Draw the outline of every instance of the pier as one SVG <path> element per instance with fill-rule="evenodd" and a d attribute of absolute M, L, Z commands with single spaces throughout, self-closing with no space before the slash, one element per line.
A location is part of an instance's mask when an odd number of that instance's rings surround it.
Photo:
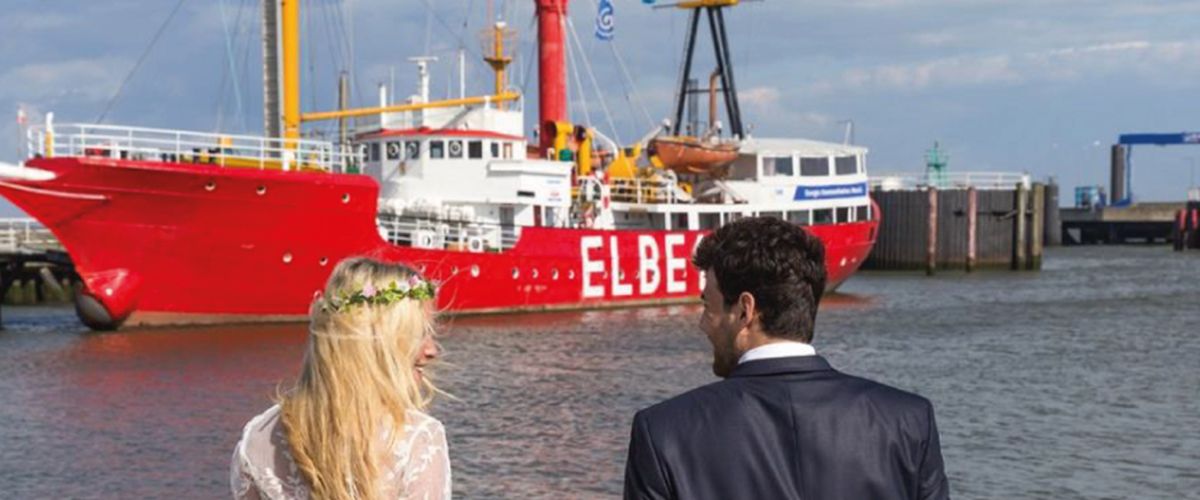
<path fill-rule="evenodd" d="M 36 220 L 27 218 L 1 218 L 0 223 L 0 295 L 6 304 L 37 304 L 49 302 L 68 302 L 74 299 L 74 289 L 78 286 L 79 278 L 69 257 L 52 233 Z"/>
<path fill-rule="evenodd" d="M 1026 174 L 962 172 L 940 174 L 936 178 L 923 174 L 883 175 L 871 178 L 872 197 L 879 206 L 882 219 L 875 248 L 862 268 L 880 270 L 924 270 L 931 275 L 938 270 L 955 269 L 969 271 L 987 269 L 1040 270 L 1044 246 L 1058 243 L 1058 187 L 1054 184 L 1032 183 Z"/>
<path fill-rule="evenodd" d="M 1177 213 L 1186 208 L 1183 202 L 1166 202 L 1164 203 L 1141 203 L 1123 206 L 1079 207 L 1062 209 L 1062 236 L 1064 245 L 1148 243 L 1160 243 L 1165 244 L 1173 240 L 1177 219 Z"/>

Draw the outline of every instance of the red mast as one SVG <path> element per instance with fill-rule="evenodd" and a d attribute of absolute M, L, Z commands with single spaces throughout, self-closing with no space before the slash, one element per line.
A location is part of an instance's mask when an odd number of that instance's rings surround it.
<path fill-rule="evenodd" d="M 537 6 L 539 49 L 539 105 L 540 151 L 544 153 L 549 148 L 553 146 L 554 136 L 547 131 L 547 123 L 567 120 L 566 99 L 567 93 L 566 78 L 564 33 L 563 29 L 569 0 L 535 0 Z"/>

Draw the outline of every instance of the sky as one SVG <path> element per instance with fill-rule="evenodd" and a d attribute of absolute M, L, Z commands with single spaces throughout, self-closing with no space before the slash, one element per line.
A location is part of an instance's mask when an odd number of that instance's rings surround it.
<path fill-rule="evenodd" d="M 1199 2 L 1101 0 L 768 0 L 743 3 L 725 13 L 744 122 L 760 137 L 796 137 L 841 142 L 848 122 L 853 121 L 855 143 L 869 148 L 868 167 L 873 174 L 922 170 L 925 151 L 937 141 L 948 154 L 950 171 L 1026 172 L 1038 179 L 1054 178 L 1062 187 L 1062 202 L 1069 205 L 1075 186 L 1107 185 L 1109 149 L 1120 133 L 1200 131 L 1195 95 L 1200 76 Z M 16 163 L 22 153 L 15 111 L 22 106 L 35 122 L 52 110 L 56 123 L 81 122 L 257 134 L 262 131 L 259 0 L 5 0 L 0 25 L 0 162 Z M 354 105 L 376 104 L 379 84 L 392 85 L 399 97 L 415 92 L 416 73 L 410 57 L 432 54 L 433 97 L 458 96 L 458 52 L 466 53 L 468 95 L 491 91 L 491 75 L 482 61 L 481 30 L 488 24 L 486 0 L 304 0 L 303 109 L 333 109 L 338 72 L 351 73 Z M 572 63 L 569 108 L 573 117 L 629 144 L 671 114 L 685 36 L 686 12 L 672 8 L 653 9 L 639 0 L 615 0 L 614 41 L 602 42 L 593 35 L 598 0 L 570 0 Z M 1134 193 L 1141 201 L 1182 200 L 1200 162 L 1200 146 L 1140 147 L 1134 150 Z M 512 85 L 525 92 L 527 130 L 535 127 L 537 103 L 532 0 L 496 1 L 495 10 L 515 32 Z M 714 67 L 707 32 L 701 34 L 695 73 L 703 79 Z M 0 216 L 20 211 L 0 201 Z"/>

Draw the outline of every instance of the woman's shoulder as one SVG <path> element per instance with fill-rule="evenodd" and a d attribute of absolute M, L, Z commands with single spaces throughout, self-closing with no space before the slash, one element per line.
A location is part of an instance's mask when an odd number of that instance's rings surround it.
<path fill-rule="evenodd" d="M 254 417 L 245 424 L 237 447 L 237 451 L 243 459 L 250 463 L 256 462 L 263 459 L 273 451 L 281 430 L 280 423 L 280 407 L 277 403 Z"/>

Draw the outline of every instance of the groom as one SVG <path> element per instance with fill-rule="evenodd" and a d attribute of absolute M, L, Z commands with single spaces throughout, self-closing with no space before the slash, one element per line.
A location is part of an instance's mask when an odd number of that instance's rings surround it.
<path fill-rule="evenodd" d="M 701 242 L 692 261 L 706 278 L 702 296 L 704 308 L 698 325 L 713 346 L 713 373 L 725 380 L 701 387 L 638 412 L 634 419 L 625 479 L 625 499 L 945 499 L 949 496 L 931 402 L 923 397 L 836 371 L 811 346 L 818 303 L 825 285 L 824 250 L 820 241 L 797 226 L 772 218 L 747 218 L 722 227 Z"/>

